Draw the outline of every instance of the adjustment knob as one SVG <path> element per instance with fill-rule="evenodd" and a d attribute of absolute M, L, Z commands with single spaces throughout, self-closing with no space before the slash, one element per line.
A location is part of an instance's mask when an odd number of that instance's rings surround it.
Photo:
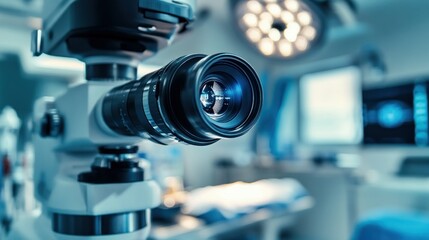
<path fill-rule="evenodd" d="M 61 135 L 63 131 L 63 119 L 62 117 L 56 109 L 49 109 L 44 115 L 41 120 L 40 133 L 41 137 L 57 137 Z"/>

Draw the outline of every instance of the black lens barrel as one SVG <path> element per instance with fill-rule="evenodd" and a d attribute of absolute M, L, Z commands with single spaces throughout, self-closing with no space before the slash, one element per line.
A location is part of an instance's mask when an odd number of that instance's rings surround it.
<path fill-rule="evenodd" d="M 143 77 L 137 81 L 132 81 L 111 90 L 104 98 L 102 102 L 102 117 L 108 127 L 118 134 L 130 136 L 139 136 L 150 139 L 156 142 L 166 144 L 172 141 L 179 141 L 194 145 L 207 145 L 215 142 L 222 138 L 231 138 L 240 136 L 247 132 L 255 123 L 259 115 L 262 104 L 262 88 L 257 75 L 251 66 L 241 58 L 230 54 L 221 53 L 209 56 L 198 54 L 184 56 L 173 61 L 164 67 Z M 228 98 L 224 103 L 222 114 L 216 115 L 210 114 L 205 110 L 200 98 L 203 86 L 210 81 L 215 81 L 225 88 Z"/>

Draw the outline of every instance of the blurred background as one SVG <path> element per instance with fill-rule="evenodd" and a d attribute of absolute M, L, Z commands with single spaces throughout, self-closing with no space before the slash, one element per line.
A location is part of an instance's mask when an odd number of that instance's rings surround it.
<path fill-rule="evenodd" d="M 141 155 L 152 164 L 153 176 L 160 183 L 165 194 L 163 205 L 155 210 L 151 239 L 283 239 L 334 240 L 357 239 L 429 239 L 429 127 L 428 123 L 429 61 L 428 1 L 416 0 L 401 1 L 387 0 L 198 0 L 197 20 L 190 31 L 182 35 L 169 47 L 141 63 L 139 75 L 150 72 L 185 54 L 229 52 L 243 57 L 256 69 L 262 81 L 265 97 L 262 116 L 254 129 L 243 137 L 223 141 L 204 147 L 178 145 L 160 146 L 146 141 L 140 145 Z M 47 56 L 33 57 L 30 50 L 31 31 L 41 28 L 40 13 L 44 0 L 0 0 L 0 188 L 1 194 L 0 215 L 4 237 L 15 219 L 23 215 L 37 216 L 41 210 L 33 195 L 32 171 L 34 162 L 31 132 L 31 115 L 35 100 L 43 96 L 59 96 L 70 86 L 84 81 L 84 65 L 76 60 Z"/>

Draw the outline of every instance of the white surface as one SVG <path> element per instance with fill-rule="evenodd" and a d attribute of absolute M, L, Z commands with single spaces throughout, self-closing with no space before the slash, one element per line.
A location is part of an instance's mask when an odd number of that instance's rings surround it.
<path fill-rule="evenodd" d="M 108 134 L 101 128 L 99 123 L 100 119 L 99 112 L 97 112 L 97 104 L 101 104 L 100 100 L 113 88 L 127 82 L 121 81 L 107 81 L 103 82 L 97 81 L 91 81 L 71 88 L 63 95 L 57 98 L 55 102 L 58 110 L 65 120 L 64 132 L 60 147 L 68 150 L 72 149 L 81 151 L 83 146 L 89 147 L 93 144 L 133 144 L 141 141 L 140 137 L 121 136 L 117 134 L 113 135 Z"/>
<path fill-rule="evenodd" d="M 424 178 L 383 177 L 373 182 L 359 186 L 357 189 L 357 208 L 358 218 L 362 219 L 375 212 L 414 212 L 428 216 L 429 216 L 429 178 Z"/>
<path fill-rule="evenodd" d="M 211 186 L 198 189 L 192 191 L 187 195 L 187 199 L 184 205 L 184 212 L 191 215 L 197 216 L 214 209 L 220 211 L 225 218 L 233 218 L 240 214 L 252 212 L 259 207 L 271 204 L 284 204 L 286 206 L 293 204 L 297 197 L 307 193 L 300 183 L 293 179 L 266 179 L 250 183 L 239 182 L 216 186 Z"/>
<path fill-rule="evenodd" d="M 429 178 L 424 178 L 402 177 L 395 177 L 383 177 L 373 182 L 368 184 L 368 187 L 378 188 L 379 189 L 384 190 L 401 192 L 405 194 L 420 193 L 429 195 Z"/>
<path fill-rule="evenodd" d="M 56 182 L 48 204 L 51 211 L 59 213 L 83 215 L 100 215 L 123 212 L 127 212 L 157 207 L 161 201 L 161 194 L 159 186 L 153 181 L 149 180 L 141 182 L 129 183 L 107 184 L 90 184 L 78 182 L 74 179 L 68 178 L 56 178 Z"/>
<path fill-rule="evenodd" d="M 301 135 L 304 142 L 312 144 L 348 144 L 359 143 L 362 137 L 362 121 L 360 85 L 361 83 L 361 72 L 357 67 L 349 66 L 350 67 L 341 68 L 308 74 L 304 75 L 300 80 L 301 126 Z"/>
<path fill-rule="evenodd" d="M 21 121 L 18 116 L 16 112 L 12 107 L 6 106 L 0 113 L 0 157 L 7 153 L 12 166 L 18 161 L 17 156 L 17 144 L 19 129 L 21 125 Z"/>
<path fill-rule="evenodd" d="M 154 240 L 171 239 L 177 240 L 200 239 L 219 239 L 219 236 L 224 236 L 230 233 L 235 233 L 254 228 L 261 224 L 261 230 L 260 234 L 262 235 L 259 239 L 267 240 L 278 239 L 280 235 L 281 230 L 294 225 L 297 215 L 313 207 L 314 203 L 313 199 L 310 197 L 304 197 L 290 205 L 288 208 L 282 211 L 274 211 L 266 209 L 261 209 L 255 212 L 236 219 L 210 224 L 206 224 L 202 221 L 194 217 L 183 215 L 179 216 L 177 224 L 165 226 L 155 223 L 152 228 L 149 238 Z"/>

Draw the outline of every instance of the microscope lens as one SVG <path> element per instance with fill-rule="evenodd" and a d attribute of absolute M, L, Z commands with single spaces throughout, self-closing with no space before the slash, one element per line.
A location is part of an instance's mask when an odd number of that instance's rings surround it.
<path fill-rule="evenodd" d="M 173 61 L 164 67 L 143 77 L 137 81 L 133 81 L 113 89 L 104 97 L 102 104 L 102 113 L 104 121 L 112 130 L 119 134 L 131 136 L 145 136 L 156 142 L 167 144 L 172 141 L 177 141 L 195 145 L 207 145 L 215 142 L 222 138 L 232 138 L 240 136 L 247 132 L 255 123 L 259 115 L 262 104 L 262 90 L 258 76 L 250 65 L 240 58 L 230 54 L 219 54 L 208 56 L 197 54 L 184 56 Z"/>
<path fill-rule="evenodd" d="M 228 108 L 230 103 L 231 98 L 229 95 L 229 90 L 225 88 L 225 86 L 220 82 L 212 80 L 203 84 L 201 89 L 200 98 L 201 103 L 205 112 L 211 116 L 215 117 L 224 114 Z"/>

